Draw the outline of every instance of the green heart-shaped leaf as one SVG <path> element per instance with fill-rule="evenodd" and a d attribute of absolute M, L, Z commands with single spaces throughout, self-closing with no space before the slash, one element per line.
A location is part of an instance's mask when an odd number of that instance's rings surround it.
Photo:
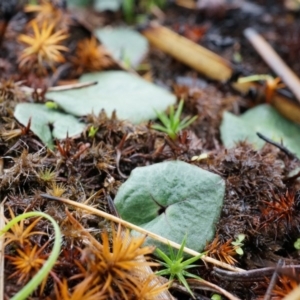
<path fill-rule="evenodd" d="M 255 134 L 258 132 L 271 139 L 279 143 L 282 141 L 284 146 L 285 146 L 299 158 L 300 158 L 300 126 L 291 122 L 282 116 L 272 107 L 270 105 L 264 104 L 249 110 L 239 117 L 236 116 L 226 111 L 223 116 L 223 120 L 220 128 L 222 143 L 228 148 L 234 147 L 237 142 L 246 140 L 254 145 L 254 146 L 259 149 L 266 143 L 261 139 Z"/>
<path fill-rule="evenodd" d="M 68 132 L 69 137 L 71 137 L 79 134 L 85 129 L 85 124 L 79 122 L 74 116 L 65 114 L 58 111 L 47 108 L 45 105 L 41 104 L 25 103 L 21 103 L 16 106 L 14 114 L 15 118 L 22 124 L 25 126 L 27 125 L 30 118 L 31 118 L 31 124 L 30 129 L 43 141 L 45 145 L 51 148 L 53 147 L 53 138 L 63 139 L 66 138 Z M 53 126 L 52 132 L 49 125 Z"/>
<path fill-rule="evenodd" d="M 146 55 L 148 51 L 148 42 L 146 38 L 138 32 L 126 27 L 119 27 L 115 28 L 96 29 L 95 34 L 101 42 L 111 53 L 115 60 L 120 61 L 127 63 L 133 67 L 137 67 L 142 61 Z"/>
<path fill-rule="evenodd" d="M 225 189 L 225 184 L 223 179 L 219 176 L 187 163 L 179 161 L 171 161 L 134 169 L 129 178 L 120 188 L 115 199 L 115 203 L 118 211 L 121 217 L 126 220 L 180 244 L 187 234 L 187 246 L 197 251 L 202 251 L 208 241 L 213 238 L 215 230 L 215 225 L 218 220 L 222 206 Z M 168 248 L 155 241 L 148 239 L 147 243 L 159 245 L 159 247 L 168 252 Z"/>
<path fill-rule="evenodd" d="M 91 73 L 83 75 L 78 81 L 83 82 L 97 81 L 98 85 L 90 86 L 85 88 L 69 90 L 57 92 L 50 92 L 46 94 L 46 98 L 56 101 L 64 111 L 77 116 L 81 116 L 89 114 L 93 112 L 97 115 L 103 108 L 109 116 L 115 109 L 119 119 L 126 119 L 134 123 L 139 123 L 156 118 L 155 110 L 160 111 L 166 110 L 168 106 L 175 103 L 176 97 L 168 91 L 163 89 L 132 74 L 122 71 L 105 71 L 107 72 Z"/>

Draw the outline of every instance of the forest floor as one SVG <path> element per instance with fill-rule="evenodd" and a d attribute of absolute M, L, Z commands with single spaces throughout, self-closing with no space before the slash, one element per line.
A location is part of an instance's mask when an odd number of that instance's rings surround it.
<path fill-rule="evenodd" d="M 1 15 L 0 74 L 0 194 L 5 218 L 9 220 L 25 212 L 38 211 L 47 213 L 59 224 L 63 237 L 60 255 L 53 270 L 43 283 L 28 299 L 123 299 L 122 288 L 128 296 L 133 283 L 122 286 L 112 279 L 111 288 L 101 295 L 101 288 L 95 297 L 77 294 L 78 290 L 98 286 L 106 275 L 97 280 L 89 275 L 100 272 L 92 262 L 100 259 L 88 246 L 87 240 L 94 238 L 104 244 L 107 237 L 103 232 L 112 230 L 110 223 L 103 218 L 65 204 L 47 199 L 42 194 L 68 199 L 100 209 L 118 217 L 113 201 L 119 189 L 134 169 L 166 161 L 179 160 L 219 175 L 226 183 L 225 195 L 219 220 L 215 226 L 215 237 L 205 248 L 208 256 L 245 270 L 261 270 L 238 278 L 228 271 L 225 275 L 215 270 L 211 264 L 199 262 L 199 267 L 192 269 L 194 274 L 226 290 L 240 299 L 281 299 L 299 284 L 300 251 L 293 246 L 300 237 L 300 188 L 298 179 L 300 163 L 296 155 L 290 155 L 268 142 L 260 150 L 244 139 L 228 149 L 223 144 L 220 131 L 224 111 L 228 111 L 238 116 L 267 101 L 253 89 L 245 95 L 235 91 L 229 83 L 209 79 L 152 45 L 143 62 L 145 69 L 135 71 L 147 80 L 174 93 L 178 101 L 184 99 L 183 116 L 198 116 L 197 120 L 174 139 L 151 128 L 152 121 L 136 125 L 118 118 L 118 112 L 111 116 L 103 112 L 84 116 L 79 119 L 87 126 L 81 135 L 56 140 L 51 150 L 30 129 L 30 124 L 20 124 L 14 116 L 15 106 L 21 103 L 45 103 L 45 93 L 49 87 L 77 82 L 79 76 L 90 71 L 119 70 L 124 68 L 102 49 L 100 65 L 82 58 L 91 55 L 79 51 L 77 45 L 85 39 L 92 39 L 92 29 L 107 26 L 125 26 L 124 15 L 120 12 L 97 12 L 83 9 L 69 10 L 54 3 L 52 12 L 59 20 L 55 25 L 58 43 L 63 40 L 63 32 L 69 32 L 63 46 L 69 51 L 59 49 L 40 57 L 25 51 L 20 35 L 33 36 L 29 24 L 35 17 L 37 24 L 42 24 L 38 17 L 42 10 L 25 12 L 23 6 Z M 193 9 L 170 3 L 160 10 L 142 12 L 151 19 L 158 19 L 161 24 L 192 41 L 216 53 L 221 57 L 231 62 L 237 75 L 266 74 L 276 76 L 254 49 L 243 33 L 246 28 L 254 28 L 268 41 L 286 63 L 296 74 L 300 74 L 299 45 L 300 20 L 298 11 L 289 11 L 282 1 L 216 1 L 210 0 L 200 9 Z M 24 287 L 44 263 L 52 251 L 54 231 L 47 220 L 40 219 L 36 222 L 30 219 L 13 226 L 5 242 L 4 299 L 9 299 Z M 209 299 L 218 292 L 198 289 L 193 289 L 196 299 Z M 170 287 L 170 292 L 176 299 L 192 299 L 188 292 Z M 246 237 L 242 243 L 243 255 L 238 254 L 232 244 L 241 233 Z M 275 269 L 279 277 L 273 284 L 269 298 L 264 298 Z M 264 272 L 264 268 L 273 268 L 271 272 Z M 29 267 L 30 254 L 34 263 Z M 139 299 L 137 295 L 127 299 Z M 86 44 L 84 49 L 93 49 Z M 90 128 L 96 129 L 93 135 Z"/>

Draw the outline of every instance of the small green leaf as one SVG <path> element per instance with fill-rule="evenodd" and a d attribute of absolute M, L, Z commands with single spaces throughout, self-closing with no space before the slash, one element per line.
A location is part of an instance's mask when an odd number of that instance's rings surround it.
<path fill-rule="evenodd" d="M 245 234 L 239 234 L 237 237 L 237 241 L 241 242 L 244 241 L 244 240 L 246 236 Z"/>
<path fill-rule="evenodd" d="M 183 271 L 182 274 L 186 277 L 192 278 L 200 280 L 202 280 L 202 278 L 196 275 L 186 271 Z M 199 267 L 198 264 L 197 267 Z"/>
<path fill-rule="evenodd" d="M 254 145 L 254 147 L 259 149 L 266 143 L 255 134 L 258 132 L 275 141 L 283 141 L 283 145 L 300 158 L 300 126 L 286 119 L 277 112 L 276 109 L 266 104 L 262 105 L 259 105 L 249 110 L 239 117 L 238 117 L 226 111 L 223 115 L 223 120 L 220 128 L 222 141 L 225 147 L 229 148 L 234 147 L 237 142 L 246 140 Z"/>
<path fill-rule="evenodd" d="M 200 258 L 204 255 L 201 253 L 200 255 L 193 257 L 189 259 L 184 262 L 184 265 L 189 265 L 194 262 L 200 259 L 202 259 Z"/>
<path fill-rule="evenodd" d="M 242 77 L 238 79 L 239 84 L 240 83 L 243 83 L 259 81 L 263 81 L 274 80 L 274 79 L 271 75 L 265 74 L 254 74 L 256 75 L 251 75 L 246 77 Z"/>
<path fill-rule="evenodd" d="M 58 107 L 57 103 L 51 101 L 47 101 L 45 104 L 46 107 L 50 109 L 55 109 L 53 110 L 58 109 Z"/>
<path fill-rule="evenodd" d="M 156 113 L 158 118 L 159 118 L 159 119 L 163 124 L 166 128 L 170 128 L 170 121 L 166 114 L 163 112 L 160 113 L 155 110 Z"/>
<path fill-rule="evenodd" d="M 175 123 L 174 116 L 174 106 L 170 106 L 169 110 L 168 125 L 170 128 L 174 130 Z"/>
<path fill-rule="evenodd" d="M 122 120 L 126 119 L 134 123 L 139 123 L 157 118 L 154 110 L 160 112 L 165 111 L 169 106 L 175 103 L 176 99 L 174 95 L 167 91 L 130 73 L 122 71 L 108 71 L 86 74 L 80 77 L 79 82 L 91 82 L 98 81 L 97 85 L 87 87 L 79 89 L 68 90 L 57 92 L 47 92 L 46 98 L 57 102 L 64 111 L 76 116 L 82 116 L 93 113 L 98 115 L 103 108 L 109 117 L 115 109 L 118 118 Z"/>
<path fill-rule="evenodd" d="M 187 290 L 192 296 L 194 298 L 193 292 L 191 290 L 186 280 L 182 274 L 180 273 L 176 275 L 178 276 L 177 277 L 179 280 L 184 286 Z"/>
<path fill-rule="evenodd" d="M 168 247 L 170 255 L 171 260 L 174 261 L 176 259 L 173 248 L 169 243 Z"/>
<path fill-rule="evenodd" d="M 98 128 L 96 128 L 93 126 L 92 125 L 89 129 L 88 134 L 88 136 L 93 138 L 96 134 L 98 130 Z"/>
<path fill-rule="evenodd" d="M 172 263 L 173 258 L 171 256 L 171 259 L 161 250 L 158 248 L 156 248 L 155 252 L 156 250 L 156 252 L 159 256 L 161 258 L 167 263 L 170 263 L 168 264 Z M 172 251 L 169 252 L 172 253 L 173 249 Z"/>
<path fill-rule="evenodd" d="M 295 249 L 300 250 L 300 238 L 299 238 L 295 241 L 294 245 Z"/>
<path fill-rule="evenodd" d="M 182 121 L 179 125 L 179 130 L 185 129 L 186 128 L 194 122 L 198 117 L 199 116 L 194 116 L 192 117 L 187 117 L 184 119 Z"/>
<path fill-rule="evenodd" d="M 222 299 L 221 295 L 217 294 L 213 294 L 211 298 L 213 300 L 222 300 Z"/>
<path fill-rule="evenodd" d="M 159 131 L 164 132 L 168 134 L 170 133 L 169 129 L 166 128 L 158 124 L 153 124 L 151 127 L 151 128 Z"/>
<path fill-rule="evenodd" d="M 95 30 L 95 34 L 101 42 L 111 53 L 115 60 L 124 62 L 126 60 L 130 62 L 130 66 L 135 68 L 138 67 L 145 57 L 148 51 L 148 42 L 146 38 L 138 32 L 132 29 L 125 27 L 117 27 L 113 28 L 103 28 Z M 133 21 L 133 17 L 132 12 L 134 11 L 134 7 L 131 6 L 134 5 L 133 0 L 127 0 L 125 5 L 123 5 L 123 9 L 125 8 L 127 9 L 126 14 L 129 23 Z"/>
<path fill-rule="evenodd" d="M 245 254 L 244 253 L 243 249 L 239 247 L 240 248 L 236 248 L 235 250 L 237 254 L 241 255 Z"/>
<path fill-rule="evenodd" d="M 184 266 L 186 270 L 187 269 L 192 268 L 199 267 L 199 265 L 186 265 L 186 261 L 185 260 L 183 264 L 186 266 Z M 200 259 L 202 256 L 201 254 Z M 197 257 L 198 259 L 200 258 L 198 257 Z M 188 273 L 187 271 L 186 273 Z"/>
<path fill-rule="evenodd" d="M 169 269 L 165 269 L 160 271 L 155 272 L 156 275 L 161 276 L 170 275 L 170 273 Z"/>
<path fill-rule="evenodd" d="M 179 125 L 180 119 L 182 112 L 184 103 L 185 102 L 181 99 L 178 106 L 174 119 L 175 119 L 177 127 Z"/>
<path fill-rule="evenodd" d="M 15 118 L 22 124 L 25 126 L 27 125 L 30 118 L 31 118 L 31 124 L 30 129 L 41 139 L 44 144 L 50 148 L 54 147 L 53 146 L 53 138 L 62 139 L 66 138 L 67 134 L 70 137 L 78 135 L 84 130 L 85 124 L 79 122 L 74 116 L 65 114 L 55 110 L 47 108 L 44 104 L 25 103 L 21 103 L 16 106 L 14 114 Z M 51 130 L 49 125 L 53 126 L 53 130 Z"/>
<path fill-rule="evenodd" d="M 187 237 L 187 235 L 185 235 L 181 244 L 181 246 L 178 252 L 177 253 L 176 260 L 177 260 L 183 257 L 183 250 L 185 246 Z"/>

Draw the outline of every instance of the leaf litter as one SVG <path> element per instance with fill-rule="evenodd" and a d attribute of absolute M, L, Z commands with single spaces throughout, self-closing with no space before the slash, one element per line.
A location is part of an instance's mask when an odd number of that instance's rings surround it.
<path fill-rule="evenodd" d="M 120 66 L 99 43 L 92 40 L 89 46 L 100 58 L 99 50 L 103 55 L 103 64 L 92 64 L 86 59 L 83 66 L 75 55 L 82 55 L 83 40 L 93 37 L 91 33 L 75 16 L 71 22 L 68 14 L 56 15 L 62 21 L 56 23 L 55 32 L 68 28 L 69 39 L 59 41 L 68 49 L 50 60 L 41 62 L 39 52 L 25 58 L 34 64 L 29 68 L 24 68 L 25 51 L 21 54 L 26 45 L 19 43 L 15 37 L 21 34 L 32 36 L 31 26 L 20 30 L 20 22 L 29 23 L 34 16 L 25 14 L 20 7 L 21 16 L 11 20 L 2 42 L 0 67 L 2 71 L 0 89 L 1 198 L 5 201 L 5 215 L 8 220 L 24 212 L 39 210 L 47 213 L 57 221 L 63 233 L 62 251 L 55 267 L 47 279 L 45 286 L 35 291 L 31 298 L 46 299 L 71 299 L 77 295 L 87 295 L 89 286 L 96 297 L 123 299 L 147 299 L 147 291 L 154 298 L 155 289 L 146 278 L 144 289 L 140 289 L 135 269 L 127 275 L 120 274 L 121 282 L 109 273 L 100 273 L 99 266 L 104 263 L 115 243 L 119 243 L 119 233 L 105 220 L 81 210 L 67 211 L 61 203 L 46 200 L 39 195 L 45 193 L 70 199 L 102 209 L 113 214 L 117 213 L 108 202 L 108 196 L 114 198 L 125 181 L 136 168 L 177 160 L 196 166 L 220 176 L 227 184 L 219 221 L 215 225 L 215 237 L 207 241 L 205 250 L 207 255 L 248 270 L 253 270 L 276 265 L 281 258 L 288 265 L 299 265 L 299 254 L 293 245 L 299 237 L 299 178 L 289 174 L 300 165 L 298 161 L 289 157 L 277 148 L 267 143 L 258 150 L 246 140 L 241 140 L 229 149 L 222 145 L 219 128 L 224 111 L 239 114 L 253 106 L 253 100 L 235 94 L 227 87 L 209 83 L 199 89 L 194 82 L 195 72 L 172 60 L 158 50 L 151 50 L 148 60 L 151 66 L 152 78 L 172 90 L 177 97 L 186 99 L 182 117 L 198 115 L 197 120 L 188 129 L 181 132 L 174 141 L 163 133 L 151 129 L 151 121 L 138 124 L 118 119 L 118 111 L 107 114 L 104 110 L 86 114 L 79 119 L 87 125 L 79 137 L 66 134 L 65 138 L 54 139 L 54 149 L 47 148 L 39 137 L 33 133 L 30 122 L 19 122 L 13 117 L 16 106 L 28 102 L 44 104 L 46 87 L 62 82 L 73 80 L 85 71 L 119 70 Z M 30 246 L 37 259 L 36 264 L 46 258 L 51 251 L 53 230 L 46 220 L 34 220 L 24 225 L 32 231 L 25 238 L 16 236 L 6 247 L 5 254 L 13 258 L 5 261 L 5 296 L 10 298 L 25 285 L 32 272 L 23 273 L 16 285 L 14 276 L 20 270 L 12 262 L 23 257 L 20 253 L 28 253 Z M 246 283 L 233 282 L 226 278 L 221 280 L 212 271 L 212 266 L 201 264 L 194 273 L 224 288 L 242 299 L 258 299 L 264 296 L 268 282 L 253 278 Z M 272 295 L 286 295 L 295 278 L 286 279 L 282 273 Z M 241 233 L 245 235 L 242 247 L 244 254 L 240 255 L 233 244 Z M 183 75 L 190 79 L 190 84 L 176 85 L 176 78 Z M 24 79 L 35 92 L 28 94 L 22 88 Z M 179 13 L 178 8 L 172 6 L 166 14 L 171 17 Z M 172 291 L 173 295 L 179 299 L 190 297 L 182 292 Z M 134 258 L 141 253 L 150 254 L 150 249 L 145 248 L 132 254 Z M 196 290 L 195 294 L 210 297 L 210 293 Z M 102 245 L 109 248 L 103 253 L 96 251 Z M 188 20 L 194 13 L 188 9 L 185 13 Z M 105 14 L 95 22 L 104 24 Z M 53 124 L 49 122 L 47 126 L 53 133 Z M 55 3 L 58 12 L 64 9 Z M 203 154 L 203 159 L 191 160 Z M 90 129 L 94 127 L 94 133 L 89 135 Z M 68 62 L 62 63 L 60 55 Z M 110 288 L 103 288 L 107 284 Z"/>

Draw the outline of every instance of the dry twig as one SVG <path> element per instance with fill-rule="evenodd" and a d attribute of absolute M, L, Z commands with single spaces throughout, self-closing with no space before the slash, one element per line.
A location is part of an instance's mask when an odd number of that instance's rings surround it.
<path fill-rule="evenodd" d="M 170 245 L 176 249 L 180 249 L 181 245 L 177 243 L 171 241 L 158 235 L 144 229 L 129 222 L 123 220 L 117 217 L 89 206 L 67 199 L 53 196 L 46 194 L 41 194 L 41 196 L 47 199 L 52 200 L 59 201 L 82 209 L 90 212 L 94 214 L 102 217 L 113 222 L 115 222 L 133 230 L 135 230 L 156 240 L 167 245 Z M 200 258 L 204 261 L 232 271 L 233 272 L 241 272 L 245 270 L 230 265 L 219 261 L 210 257 L 204 255 Z M 184 252 L 193 256 L 199 255 L 200 253 L 196 251 L 186 247 L 184 247 Z"/>
<path fill-rule="evenodd" d="M 279 56 L 272 47 L 268 44 L 266 40 L 253 29 L 248 27 L 244 32 L 246 37 L 257 51 L 261 55 L 264 60 L 290 89 L 293 93 L 300 103 L 300 81 L 298 77 L 285 63 Z"/>

